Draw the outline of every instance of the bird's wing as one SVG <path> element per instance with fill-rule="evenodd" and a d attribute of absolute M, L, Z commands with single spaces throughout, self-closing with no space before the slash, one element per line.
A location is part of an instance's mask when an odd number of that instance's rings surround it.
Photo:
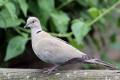
<path fill-rule="evenodd" d="M 64 41 L 60 39 L 55 37 L 49 36 L 50 37 L 46 37 L 39 40 L 39 42 L 34 49 L 35 53 L 36 53 L 41 57 L 39 58 L 43 58 L 42 54 L 43 56 L 44 54 L 44 59 L 47 58 L 45 59 L 49 59 L 48 62 L 55 63 L 62 63 L 69 60 L 73 58 L 84 58 L 82 57 L 87 55 L 81 52 L 75 48 L 68 44 Z"/>
<path fill-rule="evenodd" d="M 36 40 L 37 43 L 34 49 L 35 53 L 37 54 L 39 58 L 46 62 L 54 64 L 59 64 L 63 63 L 62 64 L 66 62 L 70 62 L 68 61 L 73 60 L 71 61 L 75 60 L 79 62 L 82 61 L 80 62 L 94 64 L 98 64 L 109 67 L 110 68 L 111 68 L 115 69 L 116 68 L 112 66 L 108 64 L 107 64 L 104 62 L 100 60 L 96 59 L 92 58 L 94 57 L 89 57 L 89 56 L 81 52 L 75 48 L 68 44 L 64 41 L 58 38 L 51 36 L 47 33 L 40 34 L 42 35 L 42 37 L 36 36 L 40 38 L 38 40 L 37 42 Z"/>

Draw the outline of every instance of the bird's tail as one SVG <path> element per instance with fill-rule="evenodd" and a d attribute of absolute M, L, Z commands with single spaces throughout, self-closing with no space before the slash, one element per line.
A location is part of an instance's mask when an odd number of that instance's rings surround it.
<path fill-rule="evenodd" d="M 102 65 L 111 69 L 117 70 L 118 69 L 114 66 L 110 64 L 106 63 L 103 61 L 96 59 L 91 59 L 89 60 L 85 60 L 86 63 L 97 64 Z"/>

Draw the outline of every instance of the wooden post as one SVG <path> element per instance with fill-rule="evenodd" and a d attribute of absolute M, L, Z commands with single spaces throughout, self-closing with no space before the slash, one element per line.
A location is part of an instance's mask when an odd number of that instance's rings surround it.
<path fill-rule="evenodd" d="M 56 71 L 56 73 L 49 75 L 41 73 L 41 70 L 39 69 L 7 69 L 1 68 L 0 71 L 0 80 L 120 80 L 120 71 L 118 70 L 70 70 L 60 71 Z"/>

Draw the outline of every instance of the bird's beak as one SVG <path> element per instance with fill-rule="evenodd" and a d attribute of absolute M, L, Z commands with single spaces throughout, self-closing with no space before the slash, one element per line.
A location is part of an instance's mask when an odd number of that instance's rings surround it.
<path fill-rule="evenodd" d="M 23 27 L 26 28 L 28 27 L 28 24 L 27 24 Z"/>
<path fill-rule="evenodd" d="M 25 25 L 24 28 L 27 28 L 27 25 Z"/>
<path fill-rule="evenodd" d="M 25 28 L 29 28 L 30 23 L 28 23 L 23 27 Z"/>

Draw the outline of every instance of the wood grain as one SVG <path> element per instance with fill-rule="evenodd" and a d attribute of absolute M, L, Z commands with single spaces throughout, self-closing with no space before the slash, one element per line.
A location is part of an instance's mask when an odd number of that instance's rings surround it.
<path fill-rule="evenodd" d="M 49 75 L 45 74 L 42 73 L 42 70 L 38 69 L 11 69 L 1 68 L 0 71 L 0 80 L 120 80 L 120 71 L 118 70 L 71 70 L 57 71 L 54 73 Z"/>

